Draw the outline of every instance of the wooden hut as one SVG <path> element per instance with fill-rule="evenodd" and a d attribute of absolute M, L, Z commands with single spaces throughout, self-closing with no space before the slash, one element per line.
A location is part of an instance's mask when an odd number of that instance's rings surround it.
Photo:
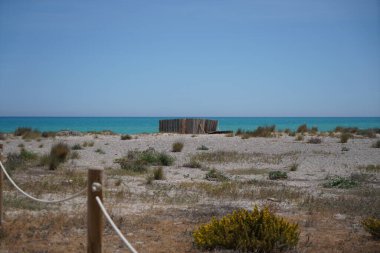
<path fill-rule="evenodd" d="M 159 123 L 159 132 L 173 133 L 190 134 L 203 134 L 215 132 L 217 131 L 218 121 L 216 120 L 199 119 L 189 118 L 186 118 L 182 119 L 176 119 L 160 120 Z"/>

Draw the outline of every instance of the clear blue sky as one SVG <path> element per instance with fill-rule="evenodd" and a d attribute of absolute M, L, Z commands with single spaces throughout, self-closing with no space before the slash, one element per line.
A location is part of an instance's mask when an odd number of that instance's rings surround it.
<path fill-rule="evenodd" d="M 0 0 L 0 116 L 227 116 L 380 116 L 380 0 L 259 0 L 234 1 L 216 0 L 129 1 L 125 0 L 96 1 L 60 0 Z"/>

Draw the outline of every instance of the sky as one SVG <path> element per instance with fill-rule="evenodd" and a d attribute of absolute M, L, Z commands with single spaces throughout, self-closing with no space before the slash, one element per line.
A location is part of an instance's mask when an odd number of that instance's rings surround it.
<path fill-rule="evenodd" d="M 0 116 L 269 116 L 380 116 L 380 0 L 233 0 L 151 0 L 110 0 L 106 1 L 90 0 L 0 0 Z"/>

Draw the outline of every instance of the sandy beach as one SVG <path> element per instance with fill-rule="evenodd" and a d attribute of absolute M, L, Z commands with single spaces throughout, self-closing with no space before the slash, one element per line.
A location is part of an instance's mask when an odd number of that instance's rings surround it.
<path fill-rule="evenodd" d="M 370 235 L 361 227 L 361 220 L 367 216 L 378 215 L 380 208 L 380 190 L 379 177 L 380 149 L 371 146 L 380 138 L 366 138 L 359 136 L 349 139 L 347 143 L 340 143 L 338 137 L 320 136 L 321 144 L 312 144 L 307 141 L 314 136 L 306 135 L 301 142 L 284 133 L 277 133 L 276 137 L 243 139 L 239 136 L 213 135 L 186 135 L 161 133 L 132 135 L 130 140 L 121 140 L 120 135 L 84 134 L 77 136 L 60 136 L 27 140 L 8 134 L 3 142 L 3 154 L 18 153 L 22 149 L 35 153 L 39 157 L 49 153 L 52 145 L 59 143 L 80 147 L 70 152 L 76 154 L 54 170 L 34 164 L 12 171 L 12 177 L 27 191 L 41 198 L 54 199 L 69 195 L 85 186 L 87 168 L 104 168 L 105 202 L 121 229 L 140 252 L 180 252 L 199 252 L 193 245 L 191 233 L 196 227 L 208 221 L 213 216 L 219 217 L 239 208 L 253 209 L 253 205 L 268 206 L 278 214 L 298 223 L 301 231 L 301 238 L 296 252 L 359 252 L 375 252 L 380 246 L 378 241 L 371 240 Z M 75 251 L 84 251 L 86 234 L 85 226 L 86 200 L 84 196 L 58 206 L 35 205 L 26 200 L 7 183 L 5 190 L 5 220 L 14 220 L 15 224 L 5 227 L 6 235 L 1 245 L 2 252 L 18 252 L 28 246 L 35 252 L 48 248 L 50 252 L 60 252 L 64 249 Z M 163 167 L 164 179 L 147 182 L 147 178 L 157 166 L 150 166 L 147 171 L 142 173 L 129 172 L 114 161 L 127 155 L 129 151 L 142 151 L 151 149 L 174 157 L 173 165 Z M 106 226 L 105 252 L 124 252 L 118 239 Z M 355 181 L 355 186 L 346 189 L 325 186 L 335 176 Z M 45 231 L 37 233 L 40 240 L 36 243 L 36 233 L 27 232 L 46 223 L 45 216 L 58 221 L 47 226 Z M 285 172 L 288 178 L 280 180 L 270 180 L 268 176 L 273 171 Z M 223 180 L 206 177 L 212 168 L 224 175 Z M 31 220 L 30 215 L 35 217 L 18 237 L 14 234 L 26 220 Z M 172 152 L 172 145 L 176 142 L 184 143 L 181 152 Z M 188 168 L 191 161 L 197 161 L 200 168 Z M 55 234 L 67 237 L 62 241 Z M 22 240 L 22 246 L 13 243 Z"/>

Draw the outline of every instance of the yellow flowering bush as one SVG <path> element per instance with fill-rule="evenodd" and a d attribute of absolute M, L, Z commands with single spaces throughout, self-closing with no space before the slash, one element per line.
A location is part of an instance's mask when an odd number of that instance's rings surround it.
<path fill-rule="evenodd" d="M 380 239 L 380 219 L 378 219 L 370 217 L 363 220 L 362 223 L 364 227 L 364 229 L 368 232 L 376 239 Z"/>
<path fill-rule="evenodd" d="M 279 251 L 294 247 L 297 245 L 300 233 L 298 228 L 298 224 L 294 224 L 287 221 L 283 218 L 279 217 L 272 213 L 266 208 L 259 210 L 257 206 L 251 211 L 244 209 L 238 209 L 220 219 L 213 217 L 210 222 L 201 226 L 193 232 L 193 236 L 195 243 L 199 248 L 209 250 L 217 248 L 238 250 L 244 252 L 256 252 L 260 253 L 271 252 L 275 250 Z"/>

